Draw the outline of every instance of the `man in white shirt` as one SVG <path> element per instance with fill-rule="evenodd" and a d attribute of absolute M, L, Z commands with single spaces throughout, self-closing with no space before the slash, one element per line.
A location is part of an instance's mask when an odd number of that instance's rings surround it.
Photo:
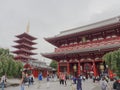
<path fill-rule="evenodd" d="M 4 88 L 6 80 L 6 75 L 4 73 L 3 76 L 1 78 L 1 82 L 0 82 L 2 89 L 3 90 L 4 90 Z"/>
<path fill-rule="evenodd" d="M 107 87 L 108 85 L 105 79 L 105 77 L 102 77 L 102 80 L 100 82 L 101 90 L 107 90 Z"/>

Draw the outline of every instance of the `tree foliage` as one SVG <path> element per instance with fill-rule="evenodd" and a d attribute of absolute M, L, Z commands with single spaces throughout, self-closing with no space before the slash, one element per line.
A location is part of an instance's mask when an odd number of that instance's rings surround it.
<path fill-rule="evenodd" d="M 8 49 L 6 49 L 0 48 L 0 76 L 1 76 L 5 73 L 6 73 L 8 77 L 18 77 L 20 75 L 21 71 L 22 68 L 23 70 L 23 64 L 21 62 L 17 61 L 14 60 L 13 55 L 11 55 Z"/>
<path fill-rule="evenodd" d="M 120 50 L 118 50 L 116 51 L 110 52 L 106 54 L 103 56 L 103 60 L 105 60 L 105 62 L 108 66 L 110 70 L 111 69 L 114 73 L 116 73 L 119 78 L 120 76 Z"/>
<path fill-rule="evenodd" d="M 50 68 L 51 66 L 52 68 L 57 69 L 57 62 L 54 60 L 52 60 L 50 64 Z"/>

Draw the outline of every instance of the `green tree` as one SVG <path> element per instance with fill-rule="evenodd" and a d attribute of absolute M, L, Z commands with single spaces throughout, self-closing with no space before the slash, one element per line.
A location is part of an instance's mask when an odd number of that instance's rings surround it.
<path fill-rule="evenodd" d="M 8 77 L 15 77 L 19 76 L 21 72 L 19 71 L 24 68 L 23 67 L 23 66 L 21 62 L 15 61 L 13 55 L 12 56 L 9 52 L 9 49 L 6 49 L 0 48 L 0 76 L 4 74 L 5 73 L 6 73 Z"/>
<path fill-rule="evenodd" d="M 106 54 L 103 56 L 103 60 L 105 60 L 105 62 L 108 66 L 109 69 L 113 71 L 113 72 L 117 74 L 118 77 L 120 77 L 120 50 L 118 50 L 116 51 L 110 52 Z"/>
<path fill-rule="evenodd" d="M 51 66 L 52 68 L 57 69 L 57 62 L 54 60 L 52 60 L 50 64 L 50 68 Z"/>

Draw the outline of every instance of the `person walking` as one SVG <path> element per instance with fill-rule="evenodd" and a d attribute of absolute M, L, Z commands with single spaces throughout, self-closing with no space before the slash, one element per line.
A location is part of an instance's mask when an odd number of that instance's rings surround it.
<path fill-rule="evenodd" d="M 102 76 L 102 81 L 101 79 L 100 84 L 101 90 L 107 90 L 107 86 L 108 86 L 106 81 L 104 76 L 103 78 Z"/>
<path fill-rule="evenodd" d="M 65 81 L 65 74 L 63 72 L 61 76 L 62 81 L 62 85 L 64 85 Z"/>
<path fill-rule="evenodd" d="M 59 80 L 61 86 L 62 83 L 62 73 L 60 71 Z"/>
<path fill-rule="evenodd" d="M 21 89 L 19 90 L 24 90 L 24 87 L 26 76 L 24 71 L 22 71 L 22 77 L 20 83 Z"/>
<path fill-rule="evenodd" d="M 113 89 L 116 90 L 117 89 L 118 81 L 115 77 L 113 84 Z"/>
<path fill-rule="evenodd" d="M 42 72 L 40 72 L 38 76 L 38 88 L 40 88 L 42 79 L 43 79 L 42 74 Z"/>
<path fill-rule="evenodd" d="M 1 84 L 0 82 L 2 90 L 4 90 L 6 79 L 6 75 L 4 73 L 3 76 L 1 78 Z"/>
<path fill-rule="evenodd" d="M 48 73 L 47 78 L 47 88 L 51 87 L 50 86 L 49 83 L 50 85 L 49 80 L 50 82 L 50 77 Z"/>
<path fill-rule="evenodd" d="M 29 88 L 30 85 L 29 80 L 29 76 L 27 72 L 25 73 L 24 84 L 26 83 L 28 86 Z"/>
<path fill-rule="evenodd" d="M 81 83 L 82 80 L 80 76 L 78 76 L 77 81 L 77 90 L 82 90 L 82 81 Z"/>
<path fill-rule="evenodd" d="M 67 86 L 67 74 L 64 74 L 64 78 L 65 76 L 64 81 L 65 86 Z"/>
<path fill-rule="evenodd" d="M 29 79 L 29 85 L 33 85 L 34 79 L 34 78 L 33 74 L 30 74 Z"/>
<path fill-rule="evenodd" d="M 72 80 L 73 78 L 73 83 L 76 84 L 76 77 L 74 75 L 73 77 Z"/>

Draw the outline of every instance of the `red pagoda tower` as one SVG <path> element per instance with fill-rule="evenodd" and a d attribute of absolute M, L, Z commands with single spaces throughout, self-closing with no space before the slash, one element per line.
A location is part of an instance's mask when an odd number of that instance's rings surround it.
<path fill-rule="evenodd" d="M 27 32 L 25 32 L 22 34 L 15 36 L 20 39 L 17 40 L 13 42 L 19 43 L 18 44 L 14 46 L 12 46 L 18 50 L 12 52 L 16 54 L 15 59 L 15 60 L 19 60 L 23 62 L 28 62 L 30 60 L 37 60 L 33 58 L 32 59 L 31 55 L 36 55 L 36 53 L 34 53 L 31 51 L 37 49 L 32 46 L 36 44 L 36 43 L 32 41 L 38 39 L 28 34 L 29 29 L 27 26 Z"/>

